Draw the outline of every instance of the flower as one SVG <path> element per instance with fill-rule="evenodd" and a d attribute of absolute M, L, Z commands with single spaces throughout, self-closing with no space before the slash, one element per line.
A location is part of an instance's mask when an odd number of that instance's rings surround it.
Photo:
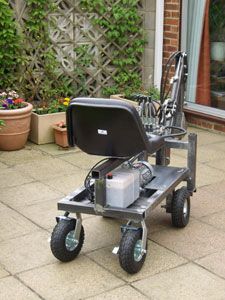
<path fill-rule="evenodd" d="M 66 128 L 66 123 L 63 121 L 61 121 L 55 124 L 57 127 L 63 128 Z"/>
<path fill-rule="evenodd" d="M 19 104 L 25 101 L 21 98 L 18 98 L 14 100 L 15 105 L 16 104 Z"/>
<path fill-rule="evenodd" d="M 14 91 L 8 90 L 10 91 L 6 91 L 0 92 L 0 110 L 9 110 L 22 108 L 26 106 L 27 105 L 22 97 L 21 99 L 18 94 Z"/>
<path fill-rule="evenodd" d="M 35 111 L 36 111 L 37 114 L 48 114 L 60 112 L 64 112 L 66 111 L 70 101 L 70 98 L 66 97 L 60 97 L 56 99 L 55 99 L 48 105 L 43 105 L 39 107 L 37 107 Z"/>

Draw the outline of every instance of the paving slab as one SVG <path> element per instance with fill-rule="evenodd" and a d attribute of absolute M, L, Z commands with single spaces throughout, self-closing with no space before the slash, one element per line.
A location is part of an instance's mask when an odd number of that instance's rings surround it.
<path fill-rule="evenodd" d="M 4 267 L 0 265 L 0 279 L 9 275 L 9 274 L 5 269 Z"/>
<path fill-rule="evenodd" d="M 7 207 L 7 206 L 0 202 L 0 212 L 1 212 L 9 207 Z"/>
<path fill-rule="evenodd" d="M 43 182 L 55 190 L 61 192 L 65 195 L 69 194 L 78 188 L 79 188 L 84 185 L 84 181 L 86 176 L 87 176 L 87 171 L 81 170 L 79 170 L 75 172 L 72 172 L 69 174 L 57 177 L 58 178 L 53 178 L 49 177 L 48 179 L 44 179 Z"/>
<path fill-rule="evenodd" d="M 17 207 L 17 211 L 43 228 L 51 232 L 56 224 L 56 216 L 63 215 L 64 215 L 64 211 L 60 211 L 57 209 L 57 205 L 58 199 L 52 199 L 54 200 L 44 201 L 46 202 L 36 203 L 36 204 L 23 207 Z M 82 214 L 82 218 L 84 221 L 84 219 L 93 217 L 92 215 Z"/>
<path fill-rule="evenodd" d="M 17 169 L 17 170 L 26 174 L 37 180 L 43 180 L 51 178 L 56 178 L 64 175 L 68 175 L 76 171 L 78 173 L 79 169 L 63 160 L 56 158 L 51 157 L 47 157 L 47 158 L 40 161 L 36 161 L 32 163 L 21 164 L 14 167 Z"/>
<path fill-rule="evenodd" d="M 188 130 L 189 132 L 193 132 L 197 134 L 197 141 L 198 145 L 208 145 L 220 142 L 225 142 L 225 136 L 224 134 L 214 133 L 204 130 L 196 130 L 190 127 Z"/>
<path fill-rule="evenodd" d="M 13 210 L 9 208 L 5 208 L 2 213 L 0 219 L 0 241 L 4 241 L 12 238 L 27 234 L 39 230 L 39 228 L 20 214 Z M 15 246 L 12 248 L 15 249 Z"/>
<path fill-rule="evenodd" d="M 139 273 L 132 275 L 127 274 L 120 266 L 118 257 L 112 253 L 113 246 L 105 248 L 89 253 L 88 256 L 96 262 L 117 276 L 128 282 L 133 282 L 142 279 L 160 272 L 162 272 L 175 267 L 183 264 L 187 262 L 187 260 L 160 246 L 153 242 L 148 241 L 148 249 L 146 259 L 143 267 Z"/>
<path fill-rule="evenodd" d="M 198 264 L 202 266 L 212 272 L 225 279 L 225 251 L 219 251 L 219 252 L 212 254 L 200 259 L 195 261 Z"/>
<path fill-rule="evenodd" d="M 40 297 L 23 284 L 17 279 L 11 276 L 9 277 L 7 277 L 0 280 L 0 300 L 10 300 L 14 299 L 19 300 L 40 300 Z"/>
<path fill-rule="evenodd" d="M 196 193 L 193 194 L 193 197 L 191 197 L 191 215 L 196 218 L 200 218 L 211 214 L 225 210 L 225 181 L 222 182 L 218 184 L 213 184 L 199 188 Z"/>
<path fill-rule="evenodd" d="M 211 225 L 216 228 L 221 230 L 225 231 L 225 210 L 223 211 L 209 215 L 209 216 L 202 217 L 200 220 Z M 224 198 L 223 200 L 225 200 Z"/>
<path fill-rule="evenodd" d="M 4 163 L 0 162 L 0 170 L 7 169 L 8 167 L 9 166 Z"/>
<path fill-rule="evenodd" d="M 19 274 L 19 278 L 45 299 L 58 299 L 60 294 L 60 299 L 81 299 L 87 297 L 93 296 L 120 286 L 124 285 L 124 282 L 108 272 L 92 261 L 87 257 L 80 255 L 76 259 L 75 261 L 68 263 L 57 263 L 49 265 Z"/>
<path fill-rule="evenodd" d="M 12 168 L 9 168 L 1 170 L 0 181 L 0 188 L 7 188 L 15 186 L 20 186 L 25 183 L 28 183 L 34 181 L 34 179 L 28 176 L 23 174 L 24 173 L 19 172 Z"/>
<path fill-rule="evenodd" d="M 217 160 L 221 161 L 225 159 L 225 152 L 219 149 L 213 149 L 212 145 L 206 145 L 202 146 L 199 146 L 197 149 L 197 158 L 198 162 L 206 163 L 207 162 L 211 162 L 215 160 Z"/>
<path fill-rule="evenodd" d="M 114 289 L 111 291 L 92 297 L 91 297 L 87 299 L 98 300 L 105 300 L 103 299 L 112 300 L 125 300 L 129 299 L 136 300 L 144 300 L 148 299 L 147 297 L 142 294 L 132 287 L 127 285 L 122 287 Z"/>
<path fill-rule="evenodd" d="M 100 156 L 92 155 L 87 154 L 81 151 L 75 154 L 72 154 L 64 155 L 61 159 L 71 164 L 72 164 L 80 169 L 86 170 L 90 170 L 91 166 L 92 167 L 98 162 L 105 157 Z"/>
<path fill-rule="evenodd" d="M 208 166 L 221 170 L 224 172 L 225 172 L 225 160 L 221 160 L 217 159 L 212 161 L 211 161 L 207 163 Z"/>
<path fill-rule="evenodd" d="M 0 259 L 1 264 L 5 266 L 5 268 L 13 274 L 17 273 L 38 267 L 55 262 L 55 259 L 52 254 L 50 249 L 49 240 L 49 233 L 42 231 L 35 232 L 19 237 L 5 241 L 0 243 L 1 254 Z"/>
<path fill-rule="evenodd" d="M 24 184 L 20 186 L 12 187 L 9 189 L 4 188 L 0 188 L 1 201 L 6 204 L 13 208 L 22 207 L 51 199 L 54 199 L 63 197 L 63 193 L 58 192 L 46 185 L 40 182 L 31 182 L 33 183 Z"/>
<path fill-rule="evenodd" d="M 45 159 L 46 157 L 46 155 L 45 154 L 30 147 L 25 147 L 27 148 L 15 151 L 4 151 L 0 157 L 0 161 L 6 164 L 7 165 L 11 166 L 19 164 L 27 163 L 39 160 Z"/>
<path fill-rule="evenodd" d="M 212 144 L 206 145 L 199 145 L 198 143 L 197 148 L 197 162 L 205 163 L 208 162 L 215 160 L 223 160 L 225 157 L 225 153 L 222 149 L 222 147 L 214 148 L 213 148 L 215 144 L 211 145 Z M 173 155 L 178 156 L 185 158 L 187 154 L 187 151 L 185 150 L 176 149 L 172 149 L 171 152 Z"/>
<path fill-rule="evenodd" d="M 120 226 L 122 222 L 115 219 L 105 218 L 104 218 L 97 216 L 98 217 L 89 218 L 84 220 L 83 223 L 85 234 L 85 238 L 84 245 L 82 251 L 84 252 L 88 252 L 104 247 L 111 245 L 118 245 L 120 240 L 121 235 Z"/>
<path fill-rule="evenodd" d="M 31 146 L 32 148 L 52 156 L 59 155 L 64 155 L 70 153 L 75 153 L 80 151 L 77 147 L 73 148 L 64 148 L 57 145 L 53 143 L 48 144 L 38 145 L 31 143 Z"/>
<path fill-rule="evenodd" d="M 196 175 L 196 186 L 199 187 L 217 183 L 225 180 L 225 172 L 222 171 L 209 166 L 204 164 L 200 164 L 200 162 L 197 166 Z"/>
<path fill-rule="evenodd" d="M 222 279 L 196 265 L 190 263 L 170 270 L 166 272 L 155 275 L 134 283 L 132 285 L 141 291 L 152 299 L 169 300 L 181 300 L 198 300 L 202 299 L 203 300 L 207 299 L 213 300 L 224 299 L 225 291 L 225 280 Z"/>
<path fill-rule="evenodd" d="M 191 219 L 187 227 L 180 229 L 174 228 L 172 227 L 149 235 L 150 239 L 171 250 L 182 256 L 191 260 L 196 259 L 215 252 L 225 249 L 225 232 L 220 232 L 222 231 L 216 229 L 211 226 L 192 219 Z"/>
<path fill-rule="evenodd" d="M 165 205 L 165 201 L 164 201 L 159 205 L 151 212 L 149 217 L 146 220 L 146 225 L 148 229 L 148 232 L 151 233 L 159 231 L 167 228 L 171 226 L 171 215 L 166 213 L 166 211 L 165 209 L 161 207 L 161 205 Z"/>
<path fill-rule="evenodd" d="M 208 148 L 209 148 L 215 151 L 215 152 L 220 151 L 224 152 L 225 154 L 225 140 L 222 142 L 214 143 L 209 145 Z"/>

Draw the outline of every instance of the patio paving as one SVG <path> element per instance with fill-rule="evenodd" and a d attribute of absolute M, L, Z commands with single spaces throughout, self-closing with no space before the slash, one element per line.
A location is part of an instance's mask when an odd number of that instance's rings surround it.
<path fill-rule="evenodd" d="M 120 227 L 122 221 L 87 215 L 83 215 L 83 223 L 85 231 L 85 243 L 79 256 L 73 262 L 65 263 L 58 262 L 50 252 L 49 241 L 50 235 L 55 223 L 55 217 L 61 213 L 57 211 L 57 201 L 62 197 L 82 184 L 89 168 L 102 158 L 90 156 L 77 149 L 62 150 L 53 144 L 39 146 L 28 142 L 25 148 L 19 151 L 9 152 L 0 151 L 0 300 L 59 299 L 195 299 L 225 299 L 225 135 L 210 132 L 190 127 L 188 132 L 196 132 L 198 136 L 197 181 L 198 190 L 192 198 L 191 218 L 188 226 L 184 229 L 176 229 L 171 226 L 170 217 L 160 206 L 155 209 L 147 221 L 148 229 L 148 251 L 145 263 L 141 271 L 134 275 L 129 275 L 120 268 L 118 258 L 111 253 L 113 247 L 120 242 Z M 172 164 L 184 167 L 186 160 L 184 151 L 173 151 Z"/>

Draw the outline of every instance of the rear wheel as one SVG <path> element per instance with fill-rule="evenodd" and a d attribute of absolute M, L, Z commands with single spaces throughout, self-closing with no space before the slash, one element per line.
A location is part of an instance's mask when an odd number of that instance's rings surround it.
<path fill-rule="evenodd" d="M 174 192 L 174 194 L 171 205 L 171 212 L 172 222 L 173 226 L 180 228 L 182 228 L 186 226 L 188 224 L 190 215 L 190 194 L 187 189 L 186 187 L 183 187 Z"/>

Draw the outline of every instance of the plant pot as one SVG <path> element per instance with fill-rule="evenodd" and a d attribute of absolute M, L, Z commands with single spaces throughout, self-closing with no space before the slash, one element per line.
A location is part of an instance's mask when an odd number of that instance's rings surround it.
<path fill-rule="evenodd" d="M 211 45 L 211 59 L 217 61 L 224 61 L 225 59 L 225 42 L 212 42 Z"/>
<path fill-rule="evenodd" d="M 29 136 L 29 140 L 37 144 L 55 143 L 54 142 L 54 132 L 52 126 L 52 125 L 61 121 L 66 121 L 66 116 L 65 112 L 62 112 L 50 114 L 41 115 L 37 114 L 34 112 L 32 112 L 31 119 L 31 131 Z"/>
<path fill-rule="evenodd" d="M 62 128 L 56 125 L 51 126 L 53 127 L 54 133 L 55 143 L 60 146 L 63 147 L 69 147 L 67 136 L 67 128 Z"/>
<path fill-rule="evenodd" d="M 7 151 L 18 150 L 22 148 L 23 148 L 27 140 L 30 129 L 31 114 L 33 106 L 29 103 L 25 103 L 28 105 L 26 107 L 18 109 L 6 110 L 0 110 L 0 119 L 4 121 L 5 125 L 5 126 L 1 127 L 0 134 L 0 150 L 9 150 Z"/>
<path fill-rule="evenodd" d="M 124 95 L 122 94 L 115 94 L 117 95 L 112 95 L 111 94 L 110 99 L 120 100 L 125 101 L 135 106 L 139 105 L 137 103 L 137 102 L 124 98 Z"/>

